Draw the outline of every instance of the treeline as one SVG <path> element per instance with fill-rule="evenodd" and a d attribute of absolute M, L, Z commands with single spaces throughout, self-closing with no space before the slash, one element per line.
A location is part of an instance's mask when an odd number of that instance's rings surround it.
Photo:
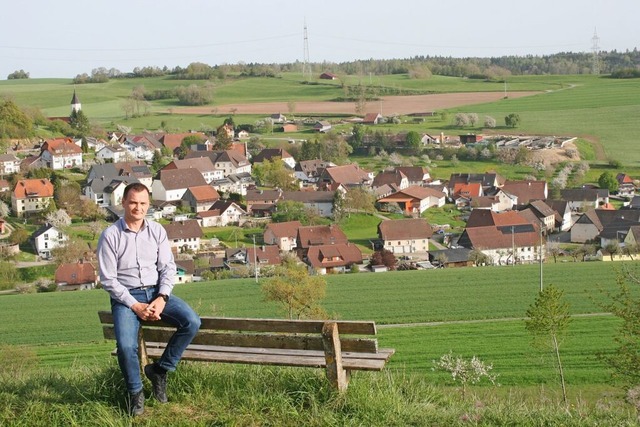
<path fill-rule="evenodd" d="M 582 53 L 565 52 L 549 55 L 504 56 L 488 58 L 470 57 L 462 58 L 431 56 L 418 56 L 402 59 L 374 59 L 360 60 L 338 63 L 326 62 L 310 64 L 314 76 L 323 72 L 332 72 L 340 78 L 347 75 L 375 75 L 406 74 L 415 79 L 427 78 L 433 75 L 487 79 L 500 78 L 508 75 L 581 74 L 590 74 L 594 72 L 594 58 L 592 53 Z M 224 80 L 230 75 L 245 77 L 277 77 L 281 72 L 301 72 L 302 64 L 298 61 L 293 63 L 275 64 L 249 63 L 227 64 L 212 66 L 204 63 L 194 62 L 185 67 L 176 66 L 172 68 L 153 66 L 137 67 L 131 72 L 122 72 L 114 68 L 99 68 L 92 70 L 91 75 L 79 73 L 74 80 L 75 84 L 104 82 L 111 78 L 137 78 L 167 76 L 179 80 Z M 609 52 L 603 51 L 598 54 L 597 67 L 600 74 L 609 74 L 615 78 L 625 78 L 636 77 L 640 70 L 640 52 L 635 48 L 631 51 L 619 52 L 615 50 Z"/>

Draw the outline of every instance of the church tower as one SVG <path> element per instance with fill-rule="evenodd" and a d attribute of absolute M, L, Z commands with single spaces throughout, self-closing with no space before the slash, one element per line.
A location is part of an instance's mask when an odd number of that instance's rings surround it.
<path fill-rule="evenodd" d="M 71 107 L 72 113 L 74 112 L 78 113 L 77 112 L 81 110 L 81 104 L 76 94 L 75 88 L 74 90 L 73 96 L 71 102 Z"/>

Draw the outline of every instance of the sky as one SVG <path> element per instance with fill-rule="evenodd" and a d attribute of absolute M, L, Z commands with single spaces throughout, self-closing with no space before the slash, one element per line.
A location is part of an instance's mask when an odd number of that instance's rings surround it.
<path fill-rule="evenodd" d="M 4 17 L 0 26 L 0 79 L 17 70 L 23 69 L 33 78 L 59 77 L 68 78 L 102 67 L 128 72 L 137 67 L 152 66 L 185 67 L 192 62 L 201 62 L 211 65 L 246 63 L 280 63 L 305 61 L 305 23 L 309 62 L 341 62 L 362 59 L 406 58 L 415 56 L 490 57 L 509 55 L 543 55 L 561 52 L 593 52 L 595 32 L 599 51 L 632 50 L 640 45 L 640 0 L 538 0 L 534 1 L 502 0 L 320 0 L 224 0 L 92 0 L 32 0 L 28 1 L 0 0 L 0 12 Z"/>

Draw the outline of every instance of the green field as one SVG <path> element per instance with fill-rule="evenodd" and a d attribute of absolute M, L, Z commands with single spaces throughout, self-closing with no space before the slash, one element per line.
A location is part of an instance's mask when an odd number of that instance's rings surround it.
<path fill-rule="evenodd" d="M 535 357 L 521 319 L 536 295 L 539 287 L 539 266 L 518 266 L 379 273 L 365 273 L 329 276 L 325 308 L 336 317 L 347 320 L 374 319 L 380 326 L 380 345 L 397 348 L 389 367 L 404 371 L 433 376 L 432 381 L 443 382 L 447 379 L 441 374 L 430 373 L 432 361 L 451 350 L 466 357 L 476 355 L 488 363 L 493 363 L 504 384 L 527 385 L 554 381 L 551 361 Z M 44 366 L 70 366 L 75 363 L 92 364 L 104 359 L 113 344 L 103 341 L 96 311 L 109 309 L 107 294 L 101 290 L 79 292 L 0 296 L 0 335 L 4 344 L 28 346 L 34 349 Z M 598 289 L 615 289 L 615 267 L 606 262 L 545 264 L 544 281 L 563 289 L 572 314 L 576 315 L 563 345 L 568 383 L 575 385 L 605 384 L 609 373 L 595 353 L 611 351 L 614 346 L 612 337 L 620 321 L 609 315 L 604 315 L 596 302 L 605 299 Z M 191 303 L 201 315 L 216 315 L 236 317 L 282 317 L 277 307 L 262 300 L 259 288 L 252 280 L 235 279 L 177 286 L 175 293 Z"/>
<path fill-rule="evenodd" d="M 484 114 L 497 119 L 498 125 L 494 132 L 580 136 L 586 140 L 581 151 L 599 162 L 615 159 L 632 168 L 640 167 L 640 151 L 636 149 L 637 130 L 634 118 L 640 116 L 640 86 L 636 80 L 615 80 L 604 76 L 578 75 L 572 76 L 512 76 L 507 79 L 507 93 L 515 91 L 540 91 L 538 95 L 452 109 L 449 119 L 429 118 L 423 123 L 416 124 L 408 120 L 400 125 L 384 125 L 376 128 L 395 131 L 410 130 L 432 133 L 486 132 L 482 127 Z M 215 95 L 210 114 L 196 115 L 167 114 L 169 108 L 177 106 L 177 99 L 151 101 L 149 116 L 125 119 L 121 104 L 134 87 L 142 85 L 149 91 L 206 82 L 173 80 L 167 77 L 138 79 L 113 79 L 106 83 L 75 86 L 81 98 L 83 109 L 90 119 L 111 129 L 118 123 L 131 127 L 136 131 L 160 129 L 161 125 L 173 131 L 184 131 L 190 129 L 208 129 L 220 125 L 230 112 L 217 110 L 217 106 L 232 103 L 246 103 L 280 101 L 326 101 L 345 96 L 338 81 L 315 81 L 310 84 L 302 84 L 299 73 L 283 73 L 276 78 L 233 78 L 213 82 Z M 346 76 L 347 85 L 361 84 L 376 86 L 404 94 L 504 91 L 504 83 L 439 76 L 424 80 L 411 79 L 404 75 L 370 77 Z M 63 116 L 69 113 L 69 103 L 74 87 L 69 79 L 1 80 L 0 95 L 11 95 L 21 106 L 38 106 L 47 116 Z M 481 119 L 476 127 L 460 129 L 452 126 L 451 119 L 456 112 L 477 113 Z M 503 127 L 503 118 L 510 113 L 519 113 L 522 123 L 514 130 Z M 260 116 L 236 116 L 236 123 L 254 123 Z M 307 138 L 312 134 L 298 133 L 286 137 Z M 274 134 L 275 138 L 286 136 Z"/>

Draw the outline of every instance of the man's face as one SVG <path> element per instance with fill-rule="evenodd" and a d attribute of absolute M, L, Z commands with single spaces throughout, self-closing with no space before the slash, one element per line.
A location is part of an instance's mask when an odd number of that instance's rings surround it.
<path fill-rule="evenodd" d="M 149 206 L 149 194 L 145 191 L 135 191 L 131 190 L 123 200 L 122 203 L 125 213 L 125 220 L 130 221 L 139 221 L 144 219 Z"/>

